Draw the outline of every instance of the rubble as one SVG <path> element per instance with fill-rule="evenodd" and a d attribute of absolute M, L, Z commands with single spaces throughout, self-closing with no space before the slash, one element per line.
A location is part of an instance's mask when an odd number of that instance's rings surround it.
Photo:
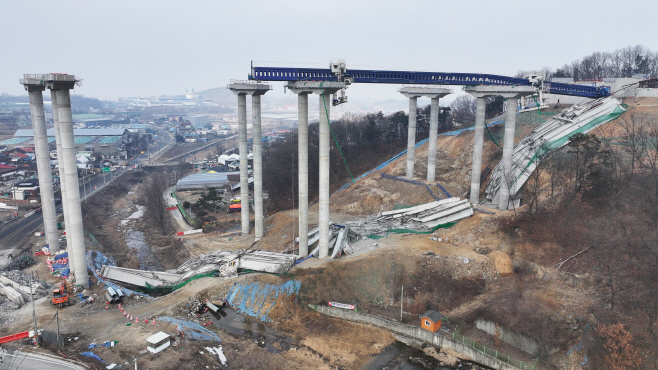
<path fill-rule="evenodd" d="M 256 250 L 250 251 L 231 252 L 218 250 L 212 253 L 202 255 L 196 258 L 188 260 L 179 267 L 175 273 L 131 269 L 114 266 L 103 265 L 100 272 L 101 277 L 128 284 L 144 287 L 159 287 L 175 285 L 185 282 L 193 277 L 218 271 L 217 277 L 228 278 L 237 277 L 238 269 L 270 273 L 283 274 L 294 265 L 297 255 L 269 252 Z"/>
<path fill-rule="evenodd" d="M 50 289 L 50 285 L 42 281 L 32 281 L 32 285 L 30 288 L 30 281 L 28 275 L 24 274 L 17 270 L 10 271 L 7 271 L 0 274 L 0 284 L 6 288 L 9 288 L 22 296 L 22 302 L 30 301 L 32 294 L 35 298 L 39 298 L 48 295 Z M 0 291 L 4 290 L 0 287 Z"/>
<path fill-rule="evenodd" d="M 382 234 L 392 230 L 407 230 L 410 232 L 429 232 L 439 226 L 460 220 L 469 217 L 473 215 L 473 210 L 468 200 L 463 200 L 457 197 L 450 198 L 424 204 L 413 207 L 383 212 L 376 215 L 371 215 L 360 221 L 347 222 L 345 226 L 356 236 L 366 237 L 375 234 Z"/>

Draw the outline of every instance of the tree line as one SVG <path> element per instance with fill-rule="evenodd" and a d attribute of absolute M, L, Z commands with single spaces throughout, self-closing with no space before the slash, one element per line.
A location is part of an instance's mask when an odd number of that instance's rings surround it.
<path fill-rule="evenodd" d="M 595 133 L 573 135 L 568 146 L 542 159 L 523 190 L 528 212 L 510 222 L 536 242 L 555 242 L 561 247 L 564 262 L 559 271 L 595 273 L 599 278 L 597 291 L 601 294 L 602 303 L 590 308 L 598 325 L 599 341 L 590 358 L 601 368 L 604 357 L 611 368 L 628 368 L 629 364 L 641 367 L 637 352 L 652 353 L 658 340 L 658 232 L 658 119 L 654 116 L 631 110 L 619 119 L 616 132 L 609 126 L 597 129 Z M 624 343 L 623 353 L 611 354 L 608 348 L 618 345 L 608 331 L 612 327 L 627 338 L 635 338 Z M 650 356 L 643 361 L 643 368 L 656 368 L 658 361 Z"/>
<path fill-rule="evenodd" d="M 555 78 L 572 78 L 577 81 L 586 80 L 598 80 L 604 78 L 622 77 L 627 78 L 637 74 L 648 75 L 654 76 L 658 75 L 658 52 L 654 52 L 647 48 L 641 45 L 634 45 L 621 48 L 611 52 L 596 52 L 584 57 L 565 64 L 561 67 L 554 70 L 549 67 L 544 67 L 538 70 L 526 71 L 519 71 L 515 77 L 521 77 L 533 73 L 542 75 L 548 80 Z"/>
<path fill-rule="evenodd" d="M 408 132 L 408 114 L 400 111 L 386 116 L 381 112 L 362 115 L 349 115 L 339 120 L 331 122 L 330 169 L 330 185 L 332 191 L 389 159 L 406 148 Z M 279 139 L 269 143 L 264 147 L 263 162 L 263 178 L 269 192 L 270 203 L 269 210 L 282 210 L 297 207 L 298 181 L 298 131 L 294 130 Z M 318 123 L 310 123 L 309 128 L 309 151 L 308 158 L 309 180 L 309 200 L 317 199 L 319 183 L 319 159 L 318 152 L 319 128 Z M 417 108 L 416 142 L 429 137 L 430 105 Z M 442 107 L 439 117 L 438 133 L 453 130 L 453 120 L 450 113 L 450 108 Z"/>

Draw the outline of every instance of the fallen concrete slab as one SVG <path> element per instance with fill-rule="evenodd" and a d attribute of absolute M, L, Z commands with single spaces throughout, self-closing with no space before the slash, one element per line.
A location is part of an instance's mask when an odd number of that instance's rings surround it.
<path fill-rule="evenodd" d="M 20 293 L 10 286 L 7 286 L 1 283 L 0 284 L 0 293 L 6 296 L 8 300 L 15 303 L 19 305 L 21 305 L 25 304 L 25 301 Z"/>
<path fill-rule="evenodd" d="M 163 272 L 139 270 L 113 266 L 103 265 L 100 274 L 102 277 L 127 284 L 144 287 L 148 285 L 152 287 L 157 287 L 174 284 L 181 279 L 181 275 Z"/>

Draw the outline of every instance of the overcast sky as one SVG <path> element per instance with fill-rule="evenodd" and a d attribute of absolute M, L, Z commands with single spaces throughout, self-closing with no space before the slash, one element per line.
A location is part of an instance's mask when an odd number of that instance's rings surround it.
<path fill-rule="evenodd" d="M 595 51 L 610 51 L 630 45 L 642 44 L 654 51 L 658 50 L 658 30 L 655 23 L 658 6 L 657 1 L 471 1 L 465 0 L 429 1 L 310 1 L 193 1 L 132 0 L 126 1 L 6 1 L 0 2 L 0 93 L 25 94 L 17 81 L 25 73 L 70 73 L 85 79 L 75 93 L 106 99 L 121 97 L 183 94 L 186 88 L 198 90 L 226 86 L 230 79 L 247 79 L 251 60 L 263 65 L 327 67 L 331 58 L 345 58 L 348 67 L 448 72 L 473 72 L 512 75 L 519 70 L 549 66 L 554 68 Z M 349 88 L 349 98 L 401 98 L 393 85 L 359 86 Z M 276 83 L 272 94 L 283 95 L 282 84 Z"/>

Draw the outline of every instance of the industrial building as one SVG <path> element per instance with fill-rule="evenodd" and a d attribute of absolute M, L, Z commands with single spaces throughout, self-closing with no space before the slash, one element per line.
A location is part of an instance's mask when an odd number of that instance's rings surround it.
<path fill-rule="evenodd" d="M 196 128 L 205 127 L 209 125 L 210 123 L 210 117 L 207 115 L 189 115 L 184 118 L 184 119 L 190 122 L 192 126 Z"/>
<path fill-rule="evenodd" d="M 211 187 L 220 188 L 230 184 L 229 176 L 233 175 L 233 176 L 241 174 L 238 172 L 218 172 L 210 171 L 208 172 L 193 174 L 178 180 L 176 186 L 176 190 L 206 189 Z"/>
<path fill-rule="evenodd" d="M 106 154 L 113 153 L 120 149 L 121 145 L 129 141 L 130 130 L 121 128 L 103 128 L 101 129 L 74 129 L 74 147 L 76 152 L 81 152 L 85 151 L 92 152 L 98 152 Z M 0 142 L 0 146 L 4 145 L 9 149 L 34 147 L 33 131 L 30 129 L 21 129 L 16 131 L 13 137 Z M 48 150 L 51 151 L 55 150 L 55 133 L 54 129 L 48 129 L 47 134 Z"/>

